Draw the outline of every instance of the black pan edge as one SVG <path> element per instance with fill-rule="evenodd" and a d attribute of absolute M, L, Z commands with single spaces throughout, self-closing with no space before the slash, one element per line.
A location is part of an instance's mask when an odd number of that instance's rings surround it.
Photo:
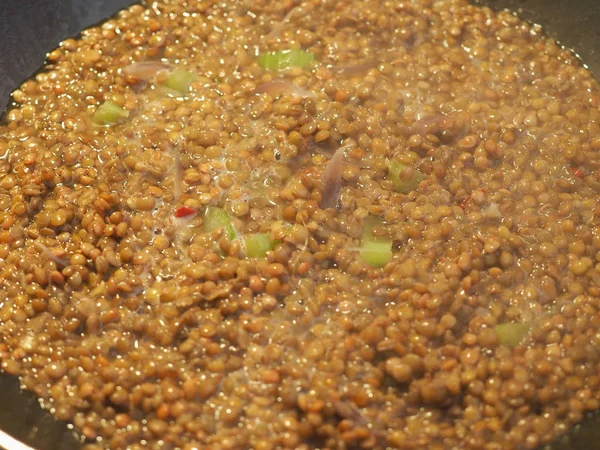
<path fill-rule="evenodd" d="M 109 17 L 119 10 L 137 2 L 130 0 L 2 0 L 0 12 L 0 27 L 3 44 L 0 48 L 0 112 L 6 108 L 10 100 L 10 93 L 39 70 L 48 52 L 55 48 L 63 39 L 77 35 L 80 31 Z M 541 25 L 546 33 L 568 48 L 572 48 L 585 64 L 596 76 L 600 78 L 600 0 L 472 0 L 476 3 L 491 7 L 497 10 L 508 8 L 524 20 Z M 77 450 L 82 444 L 66 424 L 57 421 L 48 413 L 43 411 L 32 393 L 19 391 L 19 381 L 14 377 L 0 373 L 0 449 L 11 450 Z M 560 438 L 551 446 L 552 450 L 592 450 L 600 447 L 600 413 L 590 414 L 582 424 L 577 426 L 574 432 Z"/>

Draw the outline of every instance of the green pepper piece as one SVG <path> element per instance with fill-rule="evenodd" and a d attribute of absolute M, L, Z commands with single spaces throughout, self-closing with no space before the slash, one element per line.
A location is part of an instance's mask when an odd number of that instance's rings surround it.
<path fill-rule="evenodd" d="M 110 101 L 106 101 L 100 105 L 95 112 L 92 118 L 95 123 L 106 125 L 112 125 L 117 123 L 125 119 L 129 116 L 129 112 L 123 108 Z"/>
<path fill-rule="evenodd" d="M 291 49 L 287 50 L 282 50 L 260 54 L 258 61 L 263 68 L 270 70 L 281 70 L 293 67 L 308 68 L 315 59 L 315 54 L 301 49 Z"/>
<path fill-rule="evenodd" d="M 362 241 L 361 252 L 361 257 L 364 262 L 375 268 L 381 268 L 391 261 L 393 255 L 392 248 L 392 240 L 368 240 L 363 242 Z"/>
<path fill-rule="evenodd" d="M 268 233 L 257 233 L 246 236 L 245 241 L 246 255 L 251 258 L 261 258 L 265 257 L 267 252 L 274 249 L 277 242 L 271 240 Z"/>
<path fill-rule="evenodd" d="M 529 331 L 531 325 L 527 323 L 506 323 L 504 324 L 500 324 L 495 327 L 495 330 L 498 336 L 500 344 L 512 348 L 518 346 Z"/>
<path fill-rule="evenodd" d="M 191 85 L 198 77 L 193 73 L 185 70 L 177 69 L 172 72 L 169 75 L 166 82 L 166 87 L 182 94 L 186 94 L 189 90 Z"/>
<path fill-rule="evenodd" d="M 207 206 L 204 213 L 203 222 L 203 231 L 209 233 L 219 229 L 224 229 L 225 235 L 230 241 L 236 238 L 236 232 L 231 218 L 227 212 L 220 208 L 212 206 Z"/>
<path fill-rule="evenodd" d="M 416 190 L 419 184 L 425 177 L 420 171 L 404 164 L 395 159 L 393 159 L 388 162 L 388 175 L 395 187 L 396 191 L 406 194 L 414 190 Z"/>
<path fill-rule="evenodd" d="M 374 227 L 383 225 L 382 224 L 381 220 L 373 216 L 370 216 L 365 219 L 360 251 L 361 257 L 364 262 L 375 268 L 379 268 L 384 266 L 391 260 L 393 255 L 392 248 L 393 243 L 392 240 L 373 236 L 372 231 Z"/>

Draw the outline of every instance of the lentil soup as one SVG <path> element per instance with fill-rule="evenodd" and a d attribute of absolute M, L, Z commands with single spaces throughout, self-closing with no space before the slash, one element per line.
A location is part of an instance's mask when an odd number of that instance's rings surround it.
<path fill-rule="evenodd" d="M 113 449 L 531 449 L 552 441 L 599 407 L 600 275 L 600 121 L 598 84 L 571 53 L 513 15 L 471 5 L 465 0 L 284 0 L 194 1 L 173 0 L 132 7 L 49 53 L 46 68 L 13 93 L 13 103 L 0 130 L 0 366 L 38 396 L 58 419 L 72 422 L 90 449 Z"/>

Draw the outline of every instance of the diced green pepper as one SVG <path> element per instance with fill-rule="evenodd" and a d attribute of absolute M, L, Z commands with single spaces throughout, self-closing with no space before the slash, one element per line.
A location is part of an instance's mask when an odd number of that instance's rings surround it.
<path fill-rule="evenodd" d="M 129 116 L 129 112 L 123 108 L 110 101 L 106 101 L 98 107 L 93 116 L 93 121 L 99 124 L 108 125 L 112 125 L 121 121 L 125 119 Z"/>
<path fill-rule="evenodd" d="M 361 241 L 361 247 L 360 252 L 362 260 L 376 269 L 384 266 L 391 260 L 393 255 L 392 248 L 393 242 L 388 239 L 373 236 L 372 231 L 374 227 L 382 225 L 381 221 L 377 218 L 373 216 L 369 216 L 365 220 L 363 227 L 363 233 Z"/>
<path fill-rule="evenodd" d="M 315 56 L 314 53 L 299 49 L 291 49 L 287 50 L 282 50 L 260 54 L 258 61 L 263 68 L 271 70 L 281 70 L 292 67 L 306 68 L 310 66 L 311 62 L 315 60 Z"/>
<path fill-rule="evenodd" d="M 274 249 L 277 242 L 271 240 L 268 233 L 258 233 L 249 235 L 245 238 L 246 255 L 251 258 L 261 258 L 265 257 L 267 252 Z"/>
<path fill-rule="evenodd" d="M 420 171 L 404 164 L 395 159 L 393 159 L 388 162 L 388 175 L 395 187 L 396 191 L 406 194 L 417 189 L 418 185 L 425 177 Z"/>
<path fill-rule="evenodd" d="M 177 69 L 172 72 L 169 75 L 166 82 L 166 87 L 182 94 L 186 94 L 189 90 L 191 85 L 198 77 L 193 73 L 185 70 Z"/>
<path fill-rule="evenodd" d="M 224 229 L 225 235 L 229 240 L 233 240 L 236 236 L 236 232 L 231 218 L 227 212 L 220 208 L 212 206 L 208 206 L 205 210 L 203 218 L 203 228 L 204 232 L 209 233 L 219 229 Z"/>
<path fill-rule="evenodd" d="M 392 248 L 392 240 L 367 240 L 362 242 L 361 251 L 361 256 L 364 262 L 375 268 L 379 268 L 384 266 L 391 260 L 393 255 Z"/>
<path fill-rule="evenodd" d="M 498 336 L 500 344 L 509 347 L 514 347 L 518 346 L 529 331 L 531 325 L 527 323 L 506 323 L 504 324 L 500 324 L 495 327 L 495 330 Z"/>

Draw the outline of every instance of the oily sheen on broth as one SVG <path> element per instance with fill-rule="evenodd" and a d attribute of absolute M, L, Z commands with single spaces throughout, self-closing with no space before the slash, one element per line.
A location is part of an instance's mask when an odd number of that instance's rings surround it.
<path fill-rule="evenodd" d="M 518 18 L 457 0 L 161 1 L 134 6 L 49 53 L 47 67 L 13 93 L 14 104 L 0 128 L 0 366 L 18 377 L 61 420 L 69 421 L 86 440 L 86 449 L 456 449 L 489 450 L 534 449 L 567 431 L 599 406 L 600 274 L 600 120 L 598 83 L 573 55 Z"/>

